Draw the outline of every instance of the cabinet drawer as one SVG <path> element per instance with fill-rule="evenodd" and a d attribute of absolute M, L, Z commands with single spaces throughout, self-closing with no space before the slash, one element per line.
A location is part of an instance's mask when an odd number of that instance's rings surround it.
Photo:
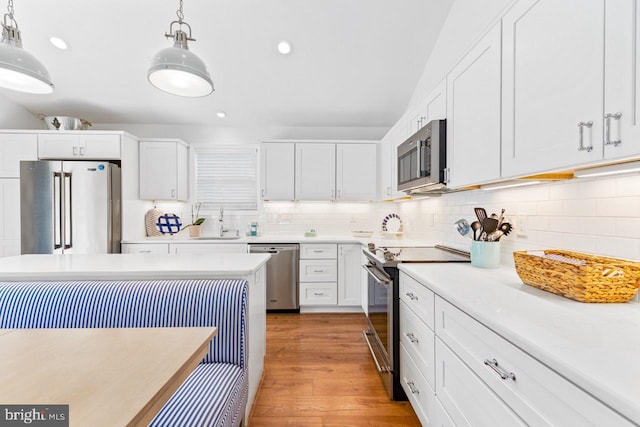
<path fill-rule="evenodd" d="M 431 386 L 421 373 L 413 358 L 409 354 L 405 346 L 401 343 L 400 348 L 400 366 L 401 376 L 400 380 L 403 388 L 423 426 L 431 426 L 433 421 L 432 418 L 436 410 L 436 397 Z"/>
<path fill-rule="evenodd" d="M 142 254 L 146 253 L 151 254 L 169 254 L 169 244 L 155 244 L 151 243 L 149 244 L 122 244 L 121 251 L 126 254 Z"/>
<path fill-rule="evenodd" d="M 526 426 L 527 424 L 489 388 L 437 337 L 435 341 L 436 351 L 436 394 L 446 411 L 457 426 L 477 427 L 482 426 L 490 427 L 497 426 Z"/>
<path fill-rule="evenodd" d="M 337 244 L 300 244 L 300 259 L 337 259 Z"/>
<path fill-rule="evenodd" d="M 430 290 L 411 277 L 404 273 L 401 273 L 399 286 L 400 299 L 406 303 L 426 325 L 434 331 L 434 302 L 435 294 Z"/>
<path fill-rule="evenodd" d="M 337 305 L 337 283 L 300 283 L 300 305 Z"/>
<path fill-rule="evenodd" d="M 422 374 L 429 384 L 431 388 L 435 388 L 434 375 L 435 377 L 434 362 L 434 332 L 430 329 L 411 311 L 402 300 L 400 303 L 400 342 L 404 344 L 406 350 L 418 366 Z"/>
<path fill-rule="evenodd" d="M 320 259 L 318 260 L 300 260 L 300 266 L 299 277 L 301 282 L 337 282 L 337 264 L 336 260 L 326 260 Z"/>
<path fill-rule="evenodd" d="M 616 412 L 610 409 L 590 395 L 460 310 L 441 298 L 436 297 L 436 335 L 450 348 L 502 399 L 530 425 L 565 425 L 598 426 L 606 425 L 627 426 L 632 425 Z M 504 370 L 507 375 L 513 373 L 515 379 L 508 377 L 504 380 L 489 364 L 495 360 L 498 364 L 497 370 Z"/>

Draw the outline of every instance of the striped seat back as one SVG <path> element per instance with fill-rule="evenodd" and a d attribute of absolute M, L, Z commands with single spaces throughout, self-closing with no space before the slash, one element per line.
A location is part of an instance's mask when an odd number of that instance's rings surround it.
<path fill-rule="evenodd" d="M 246 330 L 247 282 L 242 280 L 160 280 L 156 281 L 91 281 L 45 282 L 0 282 L 0 328 L 112 328 L 135 327 L 184 327 L 217 326 L 218 333 L 211 342 L 203 363 L 219 362 L 236 364 L 245 369 L 247 345 Z"/>

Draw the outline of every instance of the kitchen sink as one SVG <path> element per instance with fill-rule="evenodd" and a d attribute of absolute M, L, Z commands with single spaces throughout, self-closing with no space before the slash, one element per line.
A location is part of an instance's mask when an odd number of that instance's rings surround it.
<path fill-rule="evenodd" d="M 240 236 L 200 236 L 202 237 L 198 237 L 195 239 L 202 240 L 235 240 L 240 238 Z"/>

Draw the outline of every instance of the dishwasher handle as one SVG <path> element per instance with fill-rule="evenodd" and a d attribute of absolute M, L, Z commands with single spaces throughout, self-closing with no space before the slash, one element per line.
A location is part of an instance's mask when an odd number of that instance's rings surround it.
<path fill-rule="evenodd" d="M 271 247 L 250 247 L 249 252 L 252 253 L 261 253 L 278 254 L 281 252 L 289 252 L 298 251 L 298 248 L 294 247 L 278 247 L 275 246 Z"/>

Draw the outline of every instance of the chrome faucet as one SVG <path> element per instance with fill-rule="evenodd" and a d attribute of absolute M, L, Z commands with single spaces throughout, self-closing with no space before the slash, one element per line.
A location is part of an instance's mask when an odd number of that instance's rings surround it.
<path fill-rule="evenodd" d="M 224 218 L 224 210 L 222 206 L 220 207 L 219 218 L 219 236 L 222 238 L 225 231 L 223 222 Z"/>

